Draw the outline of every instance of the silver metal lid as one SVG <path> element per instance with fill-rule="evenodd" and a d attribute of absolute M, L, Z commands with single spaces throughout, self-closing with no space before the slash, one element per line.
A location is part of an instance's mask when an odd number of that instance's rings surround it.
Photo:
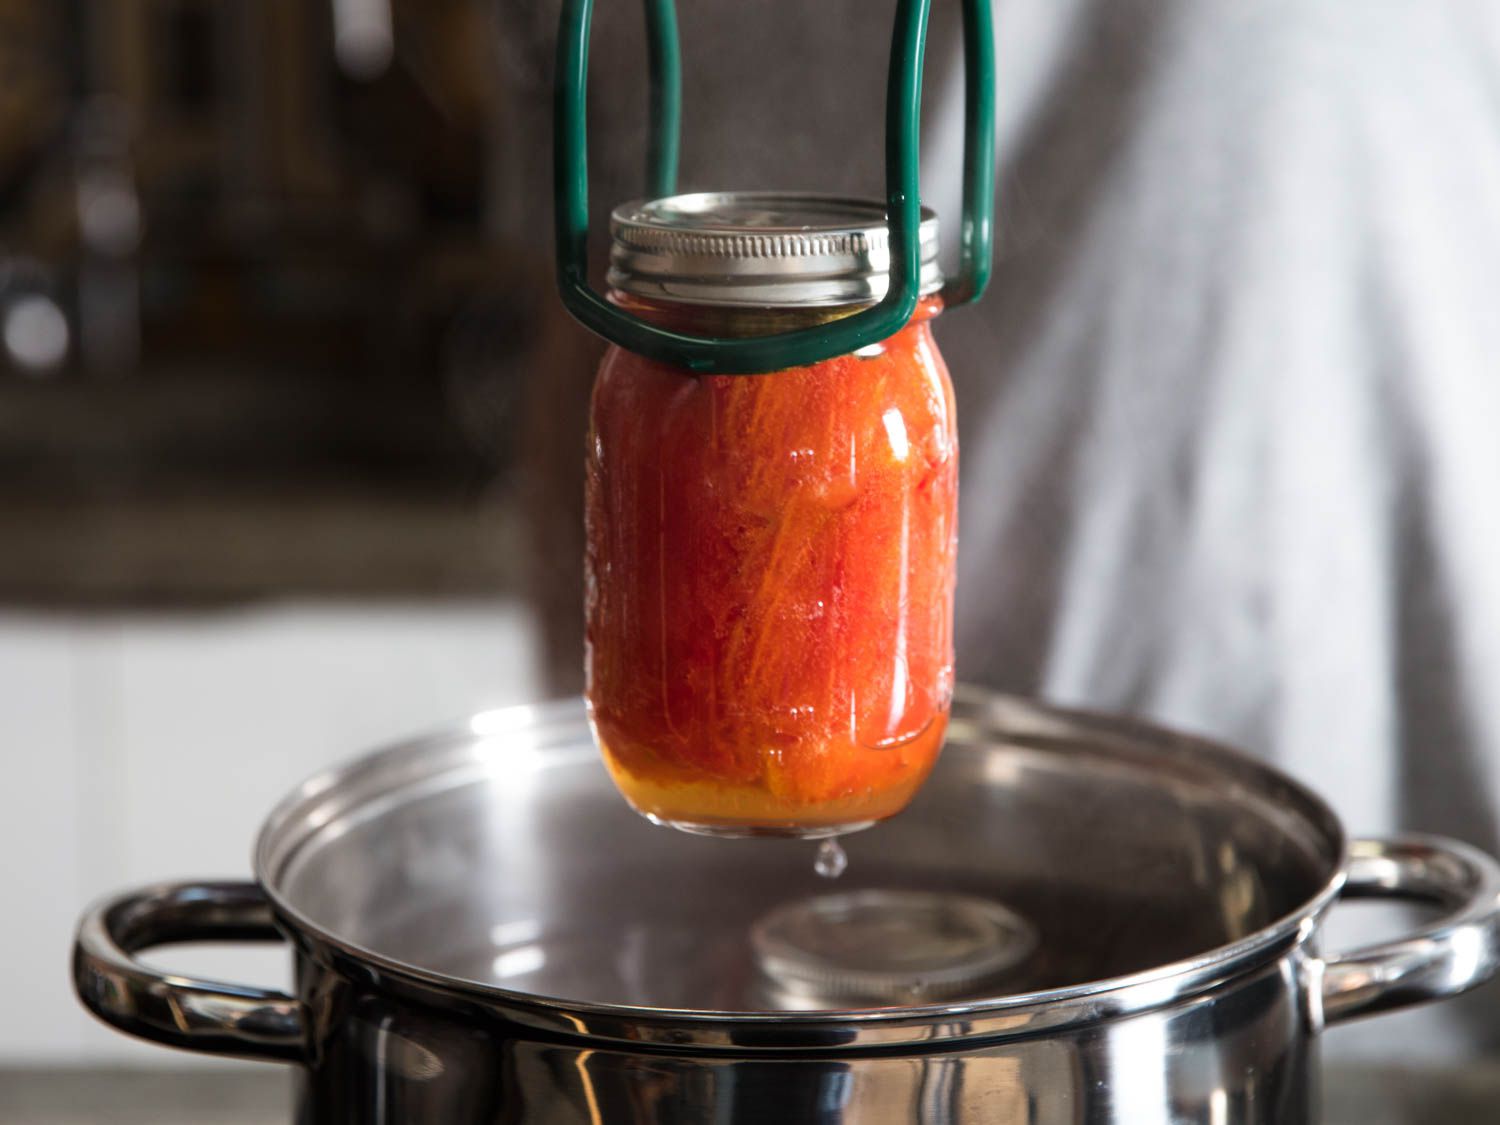
<path fill-rule="evenodd" d="M 890 254 L 884 203 L 877 201 L 812 193 L 724 192 L 687 194 L 620 205 L 611 216 L 612 245 L 607 283 L 618 291 L 642 297 L 691 304 L 766 307 L 829 307 L 877 302 L 888 290 Z M 938 217 L 925 207 L 920 230 L 922 295 L 936 292 L 941 286 Z"/>

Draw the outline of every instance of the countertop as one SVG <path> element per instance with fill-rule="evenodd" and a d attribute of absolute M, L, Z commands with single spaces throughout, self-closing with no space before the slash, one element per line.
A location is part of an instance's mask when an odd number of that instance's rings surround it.
<path fill-rule="evenodd" d="M 100 1070 L 94 1069 L 0 1070 L 0 1121 L 10 1125 L 283 1125 L 289 1121 L 290 1075 L 277 1068 L 242 1067 L 231 1070 Z M 1499 1062 L 1453 1069 L 1406 1069 L 1385 1066 L 1331 1067 L 1325 1071 L 1325 1125 L 1443 1125 L 1500 1120 L 1500 1066 Z"/>

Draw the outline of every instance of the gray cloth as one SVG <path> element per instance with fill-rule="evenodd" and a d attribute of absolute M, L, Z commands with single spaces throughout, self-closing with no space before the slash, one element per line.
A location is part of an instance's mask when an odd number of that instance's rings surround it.
<path fill-rule="evenodd" d="M 1500 787 L 1500 365 L 1500 6 L 1492 2 L 1000 1 L 1000 249 L 996 282 L 981 309 L 949 315 L 939 337 L 958 383 L 964 459 L 959 596 L 960 675 L 1073 703 L 1136 712 L 1223 737 L 1269 757 L 1328 797 L 1354 833 L 1414 829 L 1453 833 L 1494 852 Z M 1494 992 L 1454 1010 L 1382 1021 L 1330 1036 L 1330 1048 L 1441 1055 L 1500 1046 Z M 944 213 L 954 214 L 959 136 L 945 128 L 928 169 Z M 950 92 L 943 119 L 957 119 L 959 102 Z"/>
<path fill-rule="evenodd" d="M 946 314 L 937 329 L 959 393 L 963 465 L 959 599 L 959 676 L 1072 704 L 1140 713 L 1227 739 L 1271 759 L 1324 794 L 1356 834 L 1418 829 L 1458 835 L 1495 853 L 1500 774 L 1500 522 L 1500 3 L 1483 0 L 996 0 L 1000 118 L 997 276 L 983 305 Z M 880 192 L 880 85 L 892 5 L 861 0 L 743 5 L 705 1 L 683 6 L 688 85 L 685 187 L 807 187 Z M 1331 1033 L 1332 1052 L 1445 1058 L 1500 1048 L 1494 991 L 1466 1002 Z M 924 195 L 957 231 L 962 95 L 953 4 L 937 4 L 929 61 Z M 624 136 L 596 156 L 596 198 L 633 192 L 640 157 L 638 104 L 602 96 L 597 126 Z M 600 89 L 641 89 L 637 6 L 619 3 L 600 63 Z"/>

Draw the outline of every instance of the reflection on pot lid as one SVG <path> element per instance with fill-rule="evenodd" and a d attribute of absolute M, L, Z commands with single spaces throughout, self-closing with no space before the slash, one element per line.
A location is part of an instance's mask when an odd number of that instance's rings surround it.
<path fill-rule="evenodd" d="M 973 895 L 913 890 L 874 889 L 818 895 L 779 906 L 754 925 L 751 938 L 759 970 L 767 978 L 767 995 L 776 1008 L 821 1009 L 929 1003 L 993 990 L 1031 954 L 1037 943 L 1035 928 L 1003 905 Z"/>

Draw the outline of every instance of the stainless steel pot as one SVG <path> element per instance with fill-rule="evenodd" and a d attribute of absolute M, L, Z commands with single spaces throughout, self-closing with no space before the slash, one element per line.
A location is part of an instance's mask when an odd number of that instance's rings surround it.
<path fill-rule="evenodd" d="M 1298 1123 L 1316 1119 L 1316 1041 L 1328 1024 L 1456 994 L 1490 978 L 1500 957 L 1500 868 L 1470 847 L 1436 838 L 1347 841 L 1325 803 L 1281 774 L 1232 752 L 1148 726 L 969 692 L 956 704 L 949 745 L 931 781 L 908 812 L 847 842 L 851 866 L 837 885 L 818 880 L 807 843 L 699 839 L 653 827 L 625 809 L 599 763 L 577 703 L 477 715 L 467 727 L 372 755 L 306 782 L 275 810 L 257 841 L 254 882 L 173 884 L 145 888 L 99 903 L 82 918 L 73 958 L 77 994 L 97 1016 L 129 1034 L 189 1049 L 299 1064 L 298 1121 L 323 1123 L 708 1122 Z M 769 1012 L 748 934 L 787 900 L 831 890 L 963 893 L 1026 921 L 1036 950 L 997 992 L 898 1007 Z M 143 966 L 132 954 L 166 942 L 286 940 L 295 948 L 296 996 L 185 978 Z M 1328 957 L 1317 950 L 1318 922 L 1339 895 L 1411 900 L 1440 906 L 1447 915 L 1402 939 Z"/>

